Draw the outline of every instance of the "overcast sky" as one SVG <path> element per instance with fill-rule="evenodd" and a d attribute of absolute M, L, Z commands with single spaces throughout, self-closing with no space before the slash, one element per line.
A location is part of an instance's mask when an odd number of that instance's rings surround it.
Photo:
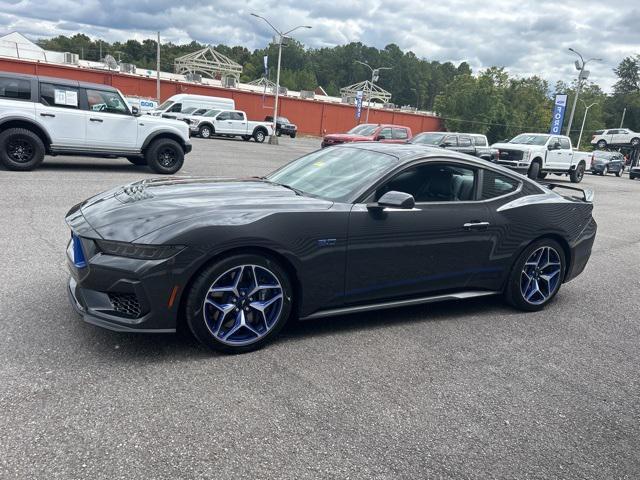
<path fill-rule="evenodd" d="M 209 0 L 205 1 L 183 0 L 0 0 L 0 32 L 18 31 L 33 39 L 61 34 L 70 35 L 79 32 L 109 40 L 144 39 L 160 29 L 163 40 L 179 43 L 193 40 L 214 44 L 242 45 L 252 49 L 265 46 L 272 34 L 270 27 L 248 13 L 256 12 L 269 17 L 276 26 L 284 30 L 300 24 L 311 24 L 313 29 L 296 32 L 296 38 L 309 47 L 332 46 L 357 41 L 380 48 L 392 42 L 429 60 L 469 62 L 475 71 L 493 65 L 504 66 L 514 75 L 541 75 L 553 84 L 557 80 L 571 81 L 575 76 L 574 56 L 566 49 L 571 46 L 589 57 L 601 57 L 603 62 L 590 65 L 591 79 L 608 91 L 615 80 L 612 70 L 624 56 L 640 53 L 640 2 L 628 0 L 613 2 L 582 0 L 549 1 L 477 0 L 431 2 L 410 0 L 324 1 L 294 0 Z"/>

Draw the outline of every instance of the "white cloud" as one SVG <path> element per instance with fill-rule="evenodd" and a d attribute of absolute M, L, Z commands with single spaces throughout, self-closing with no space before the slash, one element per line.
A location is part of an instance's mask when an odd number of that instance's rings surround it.
<path fill-rule="evenodd" d="M 243 45 L 251 49 L 263 47 L 273 35 L 270 27 L 248 13 L 257 12 L 268 17 L 283 30 L 301 24 L 313 25 L 313 29 L 296 31 L 296 38 L 311 47 L 323 47 L 357 41 L 380 48 L 394 42 L 404 50 L 412 50 L 417 56 L 432 60 L 459 62 L 467 60 L 475 71 L 494 65 L 503 66 L 514 75 L 540 75 L 553 83 L 557 80 L 571 81 L 575 76 L 574 57 L 567 49 L 571 46 L 589 56 L 600 57 L 605 61 L 591 65 L 591 79 L 608 90 L 615 81 L 613 69 L 624 56 L 640 53 L 640 31 L 632 20 L 640 17 L 640 9 L 631 0 L 623 0 L 609 7 L 605 2 L 590 0 L 567 0 L 563 3 L 529 0 L 453 0 L 441 3 L 409 0 L 344 0 L 337 2 L 298 0 L 184 1 L 162 0 L 48 0 L 42 1 L 28 0 L 0 1 L 0 31 L 16 30 L 35 38 L 78 32 L 112 41 L 153 37 L 159 29 L 164 40 L 179 43 L 193 40 L 215 44 Z"/>

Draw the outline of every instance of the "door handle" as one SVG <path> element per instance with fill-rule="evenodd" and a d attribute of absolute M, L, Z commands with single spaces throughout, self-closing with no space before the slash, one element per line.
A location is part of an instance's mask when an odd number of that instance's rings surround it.
<path fill-rule="evenodd" d="M 55 116 L 54 114 L 48 113 L 40 113 L 40 116 L 45 117 L 49 117 L 54 118 Z"/>
<path fill-rule="evenodd" d="M 464 230 L 485 230 L 490 226 L 490 222 L 468 222 L 463 225 Z"/>
<path fill-rule="evenodd" d="M 103 123 L 103 120 L 98 118 L 90 118 L 90 121 L 95 122 Z"/>

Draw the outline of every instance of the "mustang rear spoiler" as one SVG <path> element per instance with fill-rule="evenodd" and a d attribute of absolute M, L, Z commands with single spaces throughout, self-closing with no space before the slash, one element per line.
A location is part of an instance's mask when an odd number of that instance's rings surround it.
<path fill-rule="evenodd" d="M 559 188 L 580 192 L 582 195 L 582 200 L 586 202 L 593 202 L 594 196 L 593 190 L 587 188 L 583 188 L 562 184 L 546 182 L 540 182 L 541 185 L 551 190 Z M 574 195 L 571 195 L 573 198 L 579 198 Z"/>

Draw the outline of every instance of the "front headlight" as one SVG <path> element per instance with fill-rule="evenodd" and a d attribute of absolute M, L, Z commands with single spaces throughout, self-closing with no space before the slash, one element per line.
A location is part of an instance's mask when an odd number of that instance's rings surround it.
<path fill-rule="evenodd" d="M 149 260 L 156 260 L 169 258 L 185 248 L 184 246 L 178 245 L 147 245 L 124 242 L 111 241 L 105 240 L 95 240 L 98 247 L 101 252 L 110 255 L 122 257 Z"/>

